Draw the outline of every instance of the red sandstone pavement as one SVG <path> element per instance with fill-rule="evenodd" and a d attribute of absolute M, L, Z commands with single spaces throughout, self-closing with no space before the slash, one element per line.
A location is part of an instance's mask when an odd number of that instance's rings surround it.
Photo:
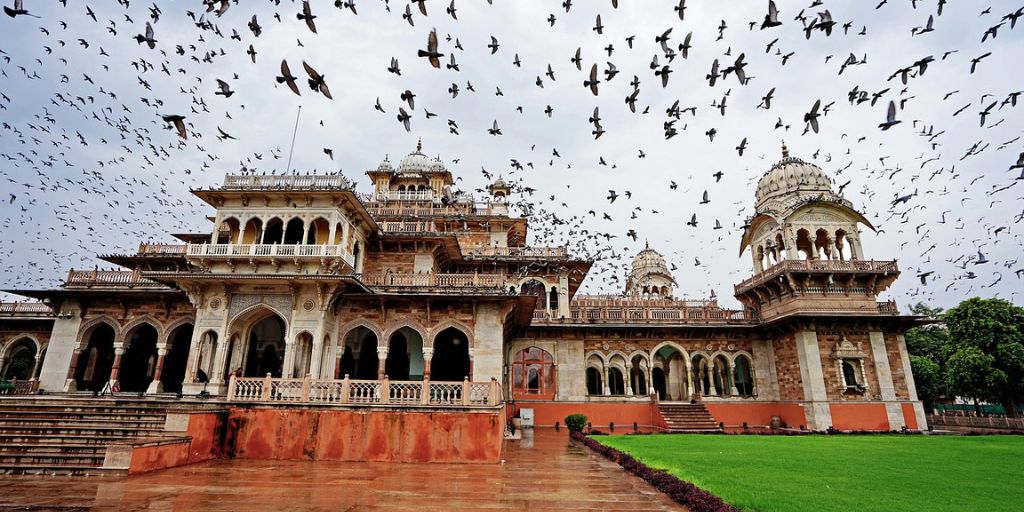
<path fill-rule="evenodd" d="M 506 442 L 505 464 L 411 464 L 237 460 L 219 460 L 131 477 L 103 478 L 33 477 L 0 477 L 0 509 L 39 510 L 96 510 L 210 512 L 214 511 L 407 510 L 512 510 L 547 511 L 580 510 L 684 510 L 664 495 L 605 459 L 570 441 L 566 432 L 540 429 L 531 438 Z"/>

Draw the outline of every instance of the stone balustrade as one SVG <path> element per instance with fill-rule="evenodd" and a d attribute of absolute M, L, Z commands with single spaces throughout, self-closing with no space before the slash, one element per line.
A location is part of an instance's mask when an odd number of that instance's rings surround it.
<path fill-rule="evenodd" d="M 591 324 L 617 324 L 621 323 L 638 324 L 756 324 L 758 319 L 749 312 L 740 310 L 732 310 L 716 307 L 691 307 L 687 306 L 667 307 L 579 306 L 574 303 L 569 306 L 569 317 L 558 317 L 544 310 L 535 310 L 533 316 L 533 325 L 586 323 Z"/>
<path fill-rule="evenodd" d="M 191 257 L 213 258 L 297 258 L 302 259 L 341 258 L 352 267 L 354 263 L 354 256 L 341 245 L 273 244 L 187 244 L 187 255 Z"/>
<path fill-rule="evenodd" d="M 866 272 L 891 273 L 899 271 L 897 261 L 855 260 L 783 260 L 745 280 L 735 286 L 735 290 L 739 291 L 774 278 L 785 272 L 823 272 L 846 273 Z"/>
<path fill-rule="evenodd" d="M 442 232 L 434 222 L 427 222 L 383 222 L 379 224 L 381 231 L 390 235 L 401 234 L 412 234 L 435 233 Z"/>
<path fill-rule="evenodd" d="M 373 204 L 366 209 L 373 217 L 452 217 L 468 215 L 494 215 L 498 212 L 507 212 L 507 206 L 496 208 L 491 203 L 481 202 L 454 203 L 450 206 L 428 207 L 396 206 L 382 206 L 374 202 L 372 195 L 365 195 L 364 200 Z"/>
<path fill-rule="evenodd" d="M 15 377 L 14 379 L 7 381 L 0 380 L 0 395 L 29 395 L 36 394 L 39 388 L 39 381 L 34 379 L 30 380 L 19 380 Z"/>
<path fill-rule="evenodd" d="M 94 287 L 165 287 L 162 284 L 143 278 L 138 270 L 87 270 L 83 271 L 71 269 L 63 286 L 67 288 Z"/>
<path fill-rule="evenodd" d="M 899 313 L 899 309 L 895 301 L 881 301 L 877 302 L 878 312 L 883 314 L 898 315 Z"/>
<path fill-rule="evenodd" d="M 322 190 L 333 189 L 348 190 L 350 186 L 347 180 L 340 174 L 331 175 L 235 175 L 227 174 L 224 179 L 221 190 Z"/>
<path fill-rule="evenodd" d="M 420 287 L 451 288 L 488 288 L 501 292 L 505 291 L 504 286 L 508 277 L 503 274 L 455 274 L 433 273 L 400 273 L 384 272 L 382 273 L 365 273 L 360 276 L 360 280 L 365 284 L 372 287 Z"/>
<path fill-rule="evenodd" d="M 48 304 L 37 302 L 19 302 L 6 302 L 0 303 L 0 315 L 9 316 L 18 316 L 23 315 L 32 316 L 43 315 L 50 316 L 54 313 Z"/>
<path fill-rule="evenodd" d="M 564 258 L 568 256 L 568 250 L 564 247 L 493 247 L 486 246 L 477 248 L 467 249 L 463 256 L 468 259 L 478 259 L 482 258 L 491 259 L 548 258 Z"/>
<path fill-rule="evenodd" d="M 137 255 L 185 255 L 187 250 L 187 244 L 169 244 L 147 243 L 140 243 L 138 250 Z"/>
<path fill-rule="evenodd" d="M 501 385 L 494 379 L 487 382 L 474 382 L 467 379 L 461 382 L 408 381 L 374 380 L 357 380 L 346 378 L 339 380 L 325 380 L 311 379 L 308 375 L 301 379 L 274 378 L 268 376 L 249 378 L 231 376 L 226 400 L 239 402 L 282 403 L 306 403 L 324 405 L 378 405 L 432 407 L 491 407 L 501 404 L 504 400 Z"/>

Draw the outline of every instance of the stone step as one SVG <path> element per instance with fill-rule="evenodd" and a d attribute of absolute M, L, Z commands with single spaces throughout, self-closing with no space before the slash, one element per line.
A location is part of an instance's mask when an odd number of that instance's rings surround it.
<path fill-rule="evenodd" d="M 78 466 L 21 465 L 17 464 L 0 464 L 0 475 L 37 475 L 60 476 L 104 476 L 127 475 L 127 470 L 121 469 L 106 469 L 98 467 L 84 465 Z"/>
<path fill-rule="evenodd" d="M 695 433 L 722 432 L 718 423 L 703 404 L 659 404 L 659 410 L 670 432 L 691 432 Z"/>
<path fill-rule="evenodd" d="M 61 425 L 59 426 L 9 426 L 0 430 L 5 436 L 14 436 L 21 435 L 47 437 L 85 436 L 119 438 L 133 438 L 150 436 L 162 432 L 161 428 L 134 428 L 103 426 L 98 427 Z"/>
<path fill-rule="evenodd" d="M 20 407 L 0 406 L 0 418 L 11 416 L 47 418 L 45 417 L 84 417 L 107 418 L 162 418 L 166 416 L 162 409 L 142 412 L 133 412 L 129 409 L 94 408 L 87 410 L 67 410 L 63 408 L 46 408 L 30 406 Z"/>
<path fill-rule="evenodd" d="M 8 453 L 25 453 L 54 454 L 97 454 L 101 456 L 106 452 L 106 444 L 95 444 L 91 445 L 63 443 L 44 443 L 13 443 L 0 445 L 0 455 Z"/>
<path fill-rule="evenodd" d="M 29 452 L 0 453 L 0 465 L 37 466 L 46 466 L 63 467 L 67 466 L 76 467 L 86 466 L 99 467 L 103 465 L 105 454 L 78 454 L 56 453 L 39 453 Z"/>

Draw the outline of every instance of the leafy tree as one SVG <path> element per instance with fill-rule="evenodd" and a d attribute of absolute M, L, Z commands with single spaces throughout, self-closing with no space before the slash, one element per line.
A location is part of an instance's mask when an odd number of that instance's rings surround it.
<path fill-rule="evenodd" d="M 943 323 L 937 323 L 911 328 L 904 335 L 919 398 L 922 400 L 927 411 L 932 411 L 934 401 L 946 394 L 947 382 L 945 364 L 949 350 L 950 338 L 949 331 Z M 942 320 L 943 308 L 931 308 L 922 302 L 910 306 L 910 310 L 913 314 L 922 316 L 932 320 Z"/>
<path fill-rule="evenodd" d="M 996 402 L 1003 404 L 1009 416 L 1017 416 L 1017 404 L 1024 400 L 1024 309 L 1001 299 L 971 298 L 942 315 L 951 339 L 946 364 L 948 389 L 957 395 Z"/>

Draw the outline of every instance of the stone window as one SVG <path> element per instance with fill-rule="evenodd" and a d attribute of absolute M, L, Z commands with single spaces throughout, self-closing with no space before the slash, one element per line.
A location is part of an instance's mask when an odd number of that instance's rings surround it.
<path fill-rule="evenodd" d="M 526 398 L 532 398 L 549 399 L 553 398 L 555 390 L 555 368 L 552 355 L 543 349 L 536 347 L 529 347 L 516 353 L 513 358 L 512 365 L 512 379 L 514 395 L 522 395 Z"/>
<path fill-rule="evenodd" d="M 861 348 L 859 343 L 855 345 L 844 337 L 836 345 L 832 354 L 832 359 L 836 361 L 836 367 L 839 377 L 839 390 L 844 393 L 864 394 L 868 389 L 864 363 L 865 355 Z"/>

